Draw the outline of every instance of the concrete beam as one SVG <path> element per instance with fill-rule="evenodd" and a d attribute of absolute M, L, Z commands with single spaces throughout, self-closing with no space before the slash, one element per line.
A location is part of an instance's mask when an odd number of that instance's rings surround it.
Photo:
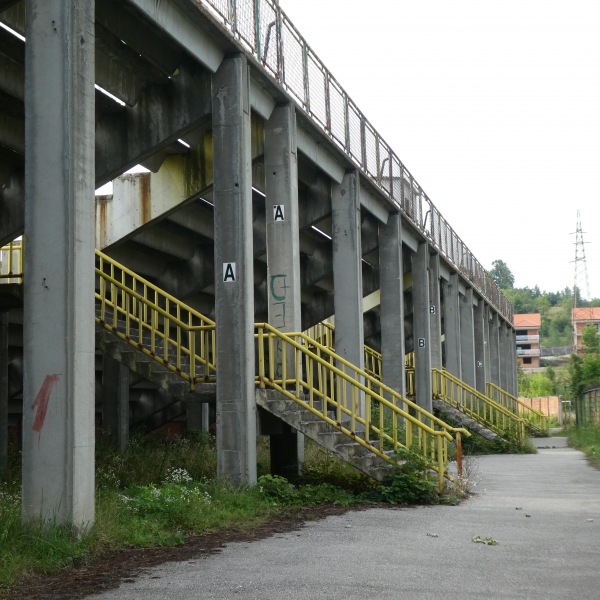
<path fill-rule="evenodd" d="M 94 522 L 94 408 L 95 404 L 94 375 L 94 173 L 94 0 L 74 0 L 48 4 L 46 0 L 27 0 L 28 38 L 26 48 L 26 179 L 25 230 L 27 249 L 25 255 L 24 342 L 23 443 L 23 520 L 71 524 L 78 531 L 88 528 Z"/>
<path fill-rule="evenodd" d="M 379 193 L 372 192 L 371 190 L 363 186 L 361 189 L 361 206 L 371 213 L 378 221 L 385 225 L 387 223 L 390 212 L 388 207 L 386 205 L 386 201 L 383 196 Z"/>
<path fill-rule="evenodd" d="M 204 17 L 197 7 L 188 2 L 158 2 L 154 0 L 127 0 L 133 5 L 157 26 L 170 36 L 172 40 L 178 44 L 213 73 L 216 72 L 224 57 L 224 50 L 206 31 L 201 25 Z"/>
<path fill-rule="evenodd" d="M 96 187 L 115 178 L 128 169 L 142 162 L 197 128 L 211 116 L 211 99 L 210 76 L 196 65 L 182 65 L 177 76 L 173 77 L 167 85 L 148 86 L 135 107 L 111 114 L 105 114 L 96 125 Z"/>
<path fill-rule="evenodd" d="M 341 184 L 345 175 L 345 167 L 321 144 L 310 134 L 301 127 L 298 127 L 297 134 L 298 150 L 333 180 L 336 184 Z"/>

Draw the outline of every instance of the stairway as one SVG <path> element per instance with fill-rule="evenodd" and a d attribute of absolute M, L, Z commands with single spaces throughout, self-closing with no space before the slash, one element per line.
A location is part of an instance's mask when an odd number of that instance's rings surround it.
<path fill-rule="evenodd" d="M 345 462 L 349 463 L 366 475 L 380 482 L 392 471 L 393 452 L 389 450 L 384 450 L 387 460 L 379 456 L 357 441 L 353 440 L 339 430 L 334 428 L 318 416 L 274 390 L 256 389 L 256 401 L 258 405 L 280 419 L 288 425 L 312 440 Z"/>
<path fill-rule="evenodd" d="M 266 323 L 257 323 L 255 327 L 257 360 L 256 397 L 257 404 L 369 476 L 380 481 L 396 462 L 395 450 L 417 449 L 435 473 L 441 490 L 448 475 L 448 445 L 462 435 L 470 435 L 465 429 L 452 427 L 379 381 L 374 373 L 364 371 L 347 362 L 330 348 L 302 333 L 283 333 Z M 184 413 L 186 402 L 214 402 L 216 395 L 216 332 L 215 323 L 101 252 L 96 250 L 96 343 L 98 348 L 144 379 L 156 385 L 162 397 L 146 414 L 138 416 L 152 428 Z"/>

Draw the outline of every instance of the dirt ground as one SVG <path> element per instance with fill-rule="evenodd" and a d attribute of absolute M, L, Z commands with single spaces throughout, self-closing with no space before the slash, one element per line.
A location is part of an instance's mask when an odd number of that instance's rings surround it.
<path fill-rule="evenodd" d="M 366 506 L 348 508 L 338 506 L 325 505 L 321 506 L 303 508 L 294 516 L 276 516 L 270 521 L 250 530 L 226 530 L 211 534 L 191 537 L 181 546 L 169 548 L 131 548 L 108 554 L 97 560 L 56 574 L 30 577 L 18 586 L 10 589 L 0 589 L 0 599 L 15 600 L 78 600 L 93 594 L 118 587 L 121 582 L 133 579 L 145 569 L 167 562 L 188 560 L 217 553 L 228 543 L 253 541 L 266 538 L 276 534 L 300 529 L 305 522 L 345 513 L 349 510 L 365 510 Z"/>

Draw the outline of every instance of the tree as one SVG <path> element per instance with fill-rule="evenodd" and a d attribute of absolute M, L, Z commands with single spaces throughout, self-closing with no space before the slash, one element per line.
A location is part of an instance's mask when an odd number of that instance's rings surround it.
<path fill-rule="evenodd" d="M 582 344 L 584 351 L 586 355 L 591 354 L 600 354 L 600 339 L 598 335 L 598 331 L 597 327 L 591 324 L 587 324 L 584 328 L 582 332 Z"/>
<path fill-rule="evenodd" d="M 492 270 L 488 272 L 490 276 L 498 286 L 500 289 L 512 289 L 514 284 L 515 278 L 508 266 L 505 262 L 499 259 L 497 259 L 492 262 Z"/>

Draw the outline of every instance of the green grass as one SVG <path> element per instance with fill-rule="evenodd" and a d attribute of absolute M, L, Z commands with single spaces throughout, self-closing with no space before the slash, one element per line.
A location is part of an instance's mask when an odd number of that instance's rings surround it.
<path fill-rule="evenodd" d="M 567 430 L 567 434 L 570 445 L 583 451 L 595 467 L 600 468 L 600 424 L 580 427 L 572 427 Z"/>
<path fill-rule="evenodd" d="M 290 482 L 280 477 L 268 475 L 268 441 L 260 440 L 258 448 L 259 478 L 258 485 L 237 490 L 216 481 L 216 453 L 212 437 L 197 435 L 187 435 L 170 442 L 154 439 L 134 438 L 127 453 L 119 456 L 99 440 L 97 447 L 96 480 L 96 519 L 92 528 L 78 537 L 73 535 L 72 527 L 46 524 L 21 525 L 20 502 L 20 455 L 13 447 L 8 477 L 0 485 L 0 598 L 10 598 L 10 588 L 29 575 L 55 572 L 93 560 L 105 553 L 127 547 L 172 546 L 182 544 L 188 535 L 215 532 L 226 529 L 251 529 L 294 507 L 323 504 L 349 505 L 367 502 L 420 503 L 443 501 L 434 490 L 435 481 L 429 482 L 417 457 L 405 464 L 383 487 L 307 440 L 303 477 Z"/>

